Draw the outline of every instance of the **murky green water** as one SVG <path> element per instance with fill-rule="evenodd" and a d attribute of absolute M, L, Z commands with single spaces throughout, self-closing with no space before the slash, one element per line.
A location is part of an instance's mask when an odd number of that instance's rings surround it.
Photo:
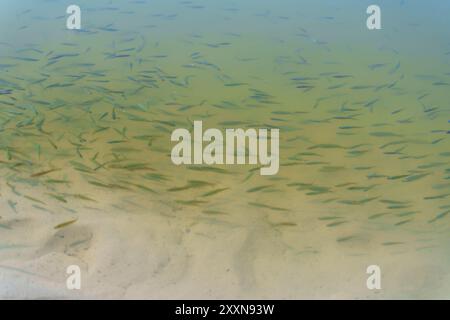
<path fill-rule="evenodd" d="M 197 1 L 78 1 L 82 14 L 82 31 L 66 30 L 66 1 L 2 1 L 0 17 L 0 165 L 2 210 L 0 224 L 19 218 L 24 211 L 65 215 L 61 222 L 77 219 L 78 212 L 100 208 L 104 212 L 142 213 L 176 218 L 203 235 L 215 225 L 223 226 L 224 234 L 236 227 L 254 231 L 256 240 L 240 255 L 270 247 L 306 258 L 298 262 L 307 264 L 331 252 L 348 260 L 339 263 L 351 266 L 356 256 L 362 266 L 388 262 L 397 265 L 396 271 L 432 260 L 437 274 L 448 279 L 449 258 L 441 253 L 449 250 L 450 188 L 450 123 L 450 53 L 448 4 L 443 1 L 381 1 L 383 30 L 370 31 L 365 27 L 367 1 Z M 174 166 L 170 159 L 172 130 L 191 127 L 194 120 L 201 120 L 206 128 L 280 128 L 280 172 L 274 176 L 260 176 L 258 166 Z M 395 297 L 421 296 L 419 291 L 442 286 L 418 272 L 422 284 L 395 291 Z M 334 272 L 324 264 L 312 277 Z M 257 265 L 272 264 L 269 253 Z M 285 260 L 286 268 L 297 269 L 297 265 Z M 16 231 L 5 227 L 0 233 Z M 449 297 L 450 291 L 436 294 Z"/>

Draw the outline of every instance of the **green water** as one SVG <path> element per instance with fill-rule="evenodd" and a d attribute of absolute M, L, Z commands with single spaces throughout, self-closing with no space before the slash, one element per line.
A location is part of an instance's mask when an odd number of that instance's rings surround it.
<path fill-rule="evenodd" d="M 25 211 L 65 214 L 66 220 L 76 219 L 78 212 L 99 208 L 104 212 L 141 213 L 173 217 L 206 234 L 210 225 L 223 224 L 224 234 L 236 227 L 254 231 L 258 240 L 251 245 L 254 252 L 271 245 L 294 256 L 306 257 L 302 265 L 329 253 L 349 259 L 341 265 L 352 265 L 354 257 L 360 257 L 359 264 L 397 264 L 396 272 L 411 265 L 432 261 L 437 275 L 448 278 L 449 221 L 450 217 L 450 123 L 450 60 L 449 21 L 442 12 L 450 8 L 444 1 L 381 1 L 383 30 L 369 31 L 365 25 L 367 1 L 187 1 L 78 1 L 82 14 L 81 31 L 67 30 L 65 9 L 70 3 L 63 1 L 1 1 L 0 22 L 0 104 L 0 162 L 2 221 L 18 217 Z M 259 166 L 174 166 L 170 159 L 172 131 L 177 128 L 192 129 L 193 120 L 201 120 L 206 128 L 280 128 L 280 170 L 276 176 L 259 176 Z M 434 290 L 442 285 L 419 274 L 424 284 L 395 291 L 395 297 L 419 296 L 429 280 Z M 257 264 L 271 264 L 269 253 Z M 310 276 L 332 272 L 325 267 Z M 286 266 L 294 270 L 298 266 L 286 259 Z M 449 298 L 449 291 L 435 294 Z M 0 233 L 15 231 L 0 229 Z"/>

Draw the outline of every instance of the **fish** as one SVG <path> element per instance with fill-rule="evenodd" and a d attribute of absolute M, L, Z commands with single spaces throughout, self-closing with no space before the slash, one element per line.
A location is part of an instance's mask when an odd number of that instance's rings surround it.
<path fill-rule="evenodd" d="M 72 219 L 74 220 L 70 220 L 59 224 L 54 227 L 54 229 L 60 229 L 68 226 L 78 221 L 78 219 Z"/>
<path fill-rule="evenodd" d="M 35 173 L 30 176 L 34 178 L 43 176 L 53 172 L 59 171 L 61 169 L 54 168 L 56 169 L 51 169 Z"/>

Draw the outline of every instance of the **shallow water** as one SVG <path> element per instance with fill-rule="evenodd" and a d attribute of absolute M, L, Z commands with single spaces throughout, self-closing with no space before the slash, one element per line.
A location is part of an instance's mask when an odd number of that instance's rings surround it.
<path fill-rule="evenodd" d="M 231 268 L 238 275 L 236 297 L 378 297 L 365 287 L 367 265 L 380 265 L 387 283 L 377 296 L 402 298 L 417 297 L 449 298 L 450 145 L 448 136 L 450 113 L 450 61 L 449 20 L 443 13 L 450 5 L 442 1 L 381 1 L 383 30 L 369 31 L 365 25 L 367 1 L 253 1 L 194 1 L 78 1 L 82 14 L 82 31 L 66 30 L 66 1 L 2 1 L 0 17 L 0 158 L 1 194 L 0 245 L 16 245 L 14 233 L 21 234 L 10 221 L 49 214 L 60 223 L 77 219 L 68 229 L 84 221 L 81 215 L 114 212 L 157 216 L 161 224 L 172 221 L 201 239 L 178 243 L 173 246 L 190 246 L 190 254 L 216 268 L 220 263 L 211 252 L 225 251 L 229 240 Z M 276 176 L 259 176 L 259 166 L 174 166 L 170 160 L 172 130 L 191 127 L 194 120 L 201 120 L 206 128 L 280 128 L 280 170 Z M 19 247 L 0 252 L 8 257 L 21 252 Z M 196 292 L 198 284 L 189 284 L 187 291 Z M 236 247 L 232 239 L 243 238 Z"/>

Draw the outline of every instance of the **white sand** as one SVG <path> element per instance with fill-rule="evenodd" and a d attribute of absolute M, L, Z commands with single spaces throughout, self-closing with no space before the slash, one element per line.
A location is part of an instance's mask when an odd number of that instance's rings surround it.
<path fill-rule="evenodd" d="M 176 211 L 160 203 L 148 201 L 148 208 L 123 211 L 111 208 L 112 198 L 106 198 L 92 206 L 98 209 L 79 208 L 76 213 L 61 211 L 49 213 L 19 204 L 17 214 L 3 202 L 1 209 L 0 230 L 0 298 L 7 299 L 71 298 L 170 299 L 281 299 L 323 298 L 327 299 L 346 298 L 356 299 L 379 298 L 450 298 L 450 259 L 444 248 L 417 251 L 369 245 L 378 241 L 338 244 L 328 231 L 310 222 L 317 219 L 305 219 L 299 232 L 277 233 L 266 223 L 258 210 L 241 215 L 241 219 L 230 220 L 226 216 L 202 217 L 195 215 L 195 209 Z M 382 270 L 382 290 L 371 291 L 366 288 L 366 269 L 369 264 L 379 264 Z M 68 290 L 66 286 L 66 267 L 76 264 L 82 269 L 81 290 Z M 78 219 L 75 223 L 59 229 L 53 227 L 74 218 Z M 294 244 L 305 250 L 291 250 Z"/>

